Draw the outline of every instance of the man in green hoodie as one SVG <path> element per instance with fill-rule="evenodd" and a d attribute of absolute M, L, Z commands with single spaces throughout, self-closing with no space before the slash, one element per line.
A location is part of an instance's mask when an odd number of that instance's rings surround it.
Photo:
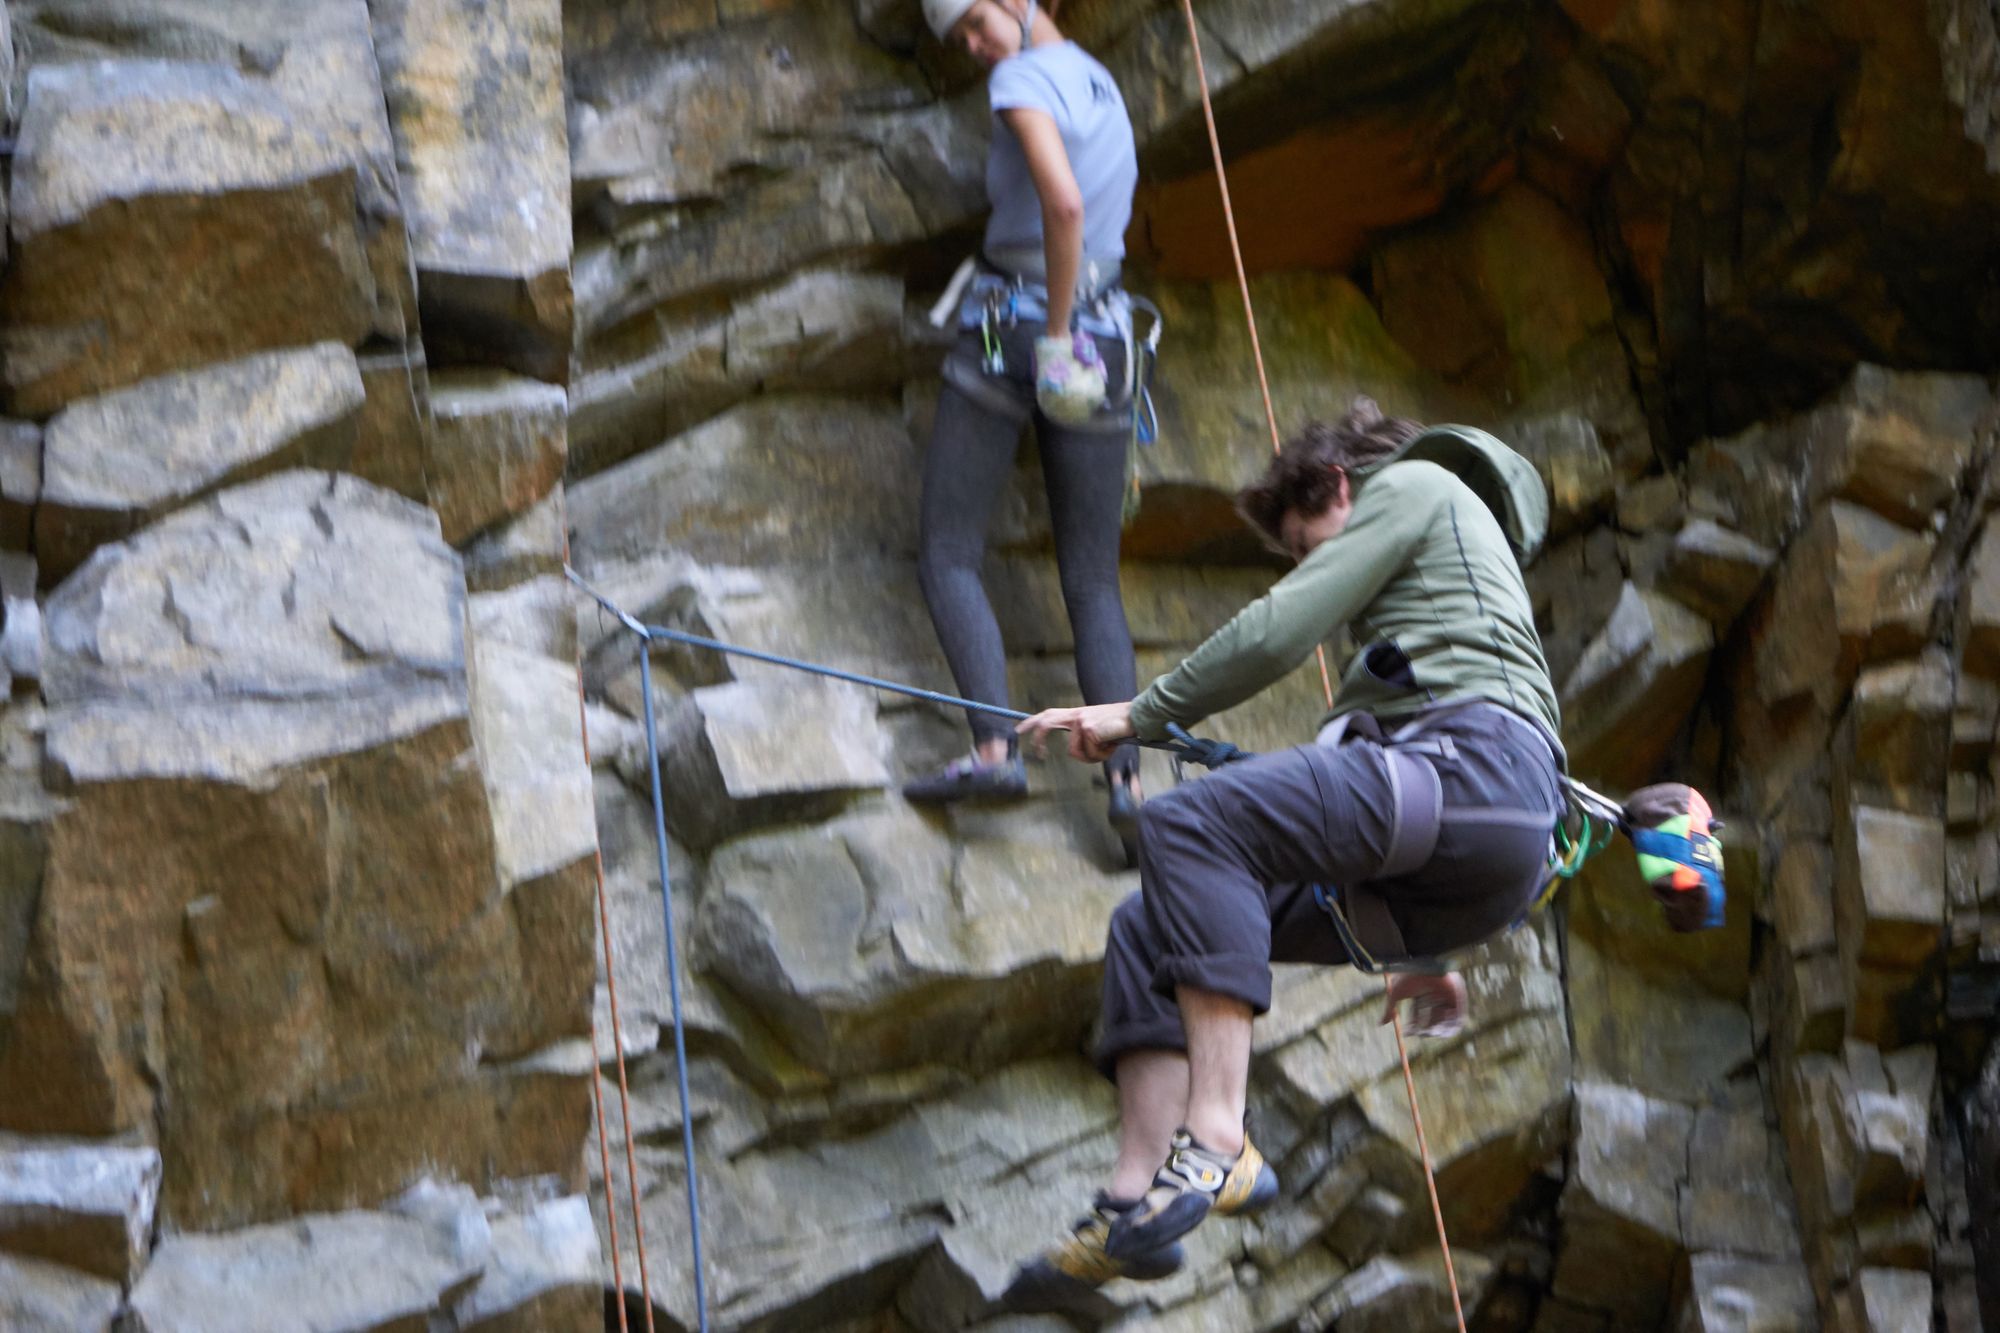
<path fill-rule="evenodd" d="M 1122 740 L 1166 738 L 1169 724 L 1190 727 L 1281 680 L 1345 627 L 1357 646 L 1315 743 L 1233 764 L 1149 802 L 1141 819 L 1141 890 L 1114 912 L 1107 947 L 1099 1066 L 1119 1085 L 1121 1156 L 1109 1186 L 1058 1244 L 1021 1268 L 1012 1293 L 1016 1306 L 1050 1308 L 1112 1277 L 1160 1278 L 1180 1266 L 1180 1238 L 1210 1213 L 1250 1213 L 1277 1196 L 1277 1178 L 1243 1131 L 1252 1021 L 1270 1005 L 1272 961 L 1389 964 L 1463 948 L 1501 930 L 1527 910 L 1545 875 L 1551 834 L 1562 806 L 1558 708 L 1519 565 L 1541 542 L 1547 499 L 1531 466 L 1485 432 L 1387 419 L 1364 397 L 1337 424 L 1308 426 L 1239 497 L 1240 512 L 1298 566 L 1131 702 L 1047 710 L 1019 727 L 1037 747 L 1063 729 L 1074 757 L 1100 763 Z M 1399 977 L 1397 993 L 1462 1006 L 1462 985 Z"/>

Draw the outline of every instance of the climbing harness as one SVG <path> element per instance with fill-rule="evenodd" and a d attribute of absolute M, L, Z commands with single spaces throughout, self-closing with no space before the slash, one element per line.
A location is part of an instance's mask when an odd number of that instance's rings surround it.
<path fill-rule="evenodd" d="M 1314 900 L 1330 918 L 1354 966 L 1370 975 L 1401 970 L 1439 975 L 1450 969 L 1433 959 L 1409 956 L 1385 899 L 1368 888 L 1369 882 L 1400 877 L 1421 869 L 1433 856 L 1444 817 L 1441 781 L 1432 760 L 1455 758 L 1455 744 L 1450 736 L 1425 737 L 1445 713 L 1461 712 L 1461 708 L 1435 710 L 1380 740 L 1391 803 L 1388 839 L 1380 863 L 1362 882 L 1344 889 L 1313 885 Z M 1325 725 L 1315 743 L 1333 750 L 1346 740 L 1358 721 L 1380 734 L 1378 726 L 1365 714 L 1348 713 Z M 1361 942 L 1364 931 L 1372 939 L 1389 942 L 1402 959 L 1384 960 Z"/>
<path fill-rule="evenodd" d="M 1450 735 L 1430 735 L 1447 719 L 1471 710 L 1488 710 L 1528 732 L 1559 757 L 1561 752 L 1538 726 L 1482 698 L 1439 706 L 1386 735 L 1367 713 L 1347 713 L 1324 726 L 1315 743 L 1331 749 L 1358 735 L 1377 742 L 1383 755 L 1390 796 L 1389 843 L 1376 869 L 1349 886 L 1312 885 L 1313 899 L 1329 919 L 1356 969 L 1368 974 L 1444 975 L 1452 969 L 1445 958 L 1408 954 L 1386 900 L 1371 885 L 1417 872 L 1432 858 L 1445 816 L 1435 759 L 1453 759 L 1456 744 Z M 1573 878 L 1622 831 L 1633 844 L 1643 875 L 1673 929 L 1685 932 L 1722 926 L 1725 896 L 1721 847 L 1710 830 L 1720 827 L 1700 792 L 1682 783 L 1657 784 L 1636 793 L 1622 806 L 1575 779 L 1559 774 L 1566 804 L 1551 834 L 1547 879 L 1527 908 L 1506 929 L 1519 929 L 1550 904 L 1563 881 Z M 1170 723 L 1169 733 L 1181 747 L 1175 763 L 1192 758 L 1212 768 L 1256 756 L 1229 743 L 1195 738 Z"/>
<path fill-rule="evenodd" d="M 1080 331 L 1117 341 L 1125 351 L 1123 384 L 1115 393 L 1108 389 L 1102 410 L 1130 413 L 1121 524 L 1129 525 L 1138 512 L 1141 450 L 1158 442 L 1158 415 L 1151 388 L 1166 321 L 1157 304 L 1128 292 L 1118 282 L 1118 261 L 1085 258 L 1078 286 L 1073 323 Z M 1013 262 L 1001 265 L 979 255 L 965 258 L 928 314 L 931 325 L 941 329 L 954 321 L 961 331 L 979 331 L 979 372 L 992 379 L 1008 373 L 1003 333 L 1023 323 L 1047 323 L 1048 287 L 1032 275 L 1038 258 L 1020 253 L 1004 257 Z M 1137 319 L 1147 320 L 1142 332 Z"/>

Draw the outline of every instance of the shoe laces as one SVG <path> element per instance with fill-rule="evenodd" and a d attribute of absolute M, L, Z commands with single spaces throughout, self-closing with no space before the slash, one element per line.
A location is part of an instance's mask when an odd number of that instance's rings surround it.
<path fill-rule="evenodd" d="M 1170 1153 L 1162 1173 L 1169 1176 L 1178 1187 L 1212 1195 L 1220 1192 L 1234 1164 L 1234 1159 L 1201 1147 L 1184 1131 L 1177 1131 L 1173 1139 Z"/>

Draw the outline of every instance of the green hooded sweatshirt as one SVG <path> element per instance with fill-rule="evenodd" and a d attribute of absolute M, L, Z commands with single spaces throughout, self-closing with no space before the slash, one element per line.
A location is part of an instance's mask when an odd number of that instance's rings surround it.
<path fill-rule="evenodd" d="M 1350 630 L 1357 649 L 1324 720 L 1363 710 L 1387 722 L 1444 702 L 1476 697 L 1491 700 L 1560 735 L 1560 713 L 1515 551 L 1537 549 L 1546 523 L 1546 497 L 1530 466 L 1489 434 L 1464 427 L 1436 427 L 1378 465 L 1350 473 L 1353 509 L 1346 526 L 1135 699 L 1131 718 L 1141 739 L 1163 739 L 1169 722 L 1191 727 L 1212 714 L 1236 706 L 1290 673 L 1344 626 Z M 1472 457 L 1485 466 L 1451 470 L 1413 454 L 1455 459 Z M 1460 472 L 1491 496 L 1515 533 L 1510 546 L 1509 531 Z"/>

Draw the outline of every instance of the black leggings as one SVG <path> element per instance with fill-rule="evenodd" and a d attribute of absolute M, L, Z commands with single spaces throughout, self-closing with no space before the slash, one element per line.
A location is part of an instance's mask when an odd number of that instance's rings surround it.
<path fill-rule="evenodd" d="M 980 575 L 990 523 L 997 500 L 1008 490 L 1022 418 L 975 401 L 947 376 L 925 462 L 921 507 L 920 580 L 933 624 L 962 696 L 1007 707 L 1006 651 Z M 1061 586 L 1073 633 L 1078 681 L 1086 703 L 1128 701 L 1137 693 L 1133 650 L 1119 583 L 1119 552 L 1127 441 L 1123 431 L 1079 430 L 1058 425 L 1037 412 L 1034 417 L 1046 484 Z M 1012 724 L 989 714 L 968 714 L 975 742 L 1012 736 Z M 1137 752 L 1125 746 L 1106 768 L 1122 777 L 1136 770 Z"/>

